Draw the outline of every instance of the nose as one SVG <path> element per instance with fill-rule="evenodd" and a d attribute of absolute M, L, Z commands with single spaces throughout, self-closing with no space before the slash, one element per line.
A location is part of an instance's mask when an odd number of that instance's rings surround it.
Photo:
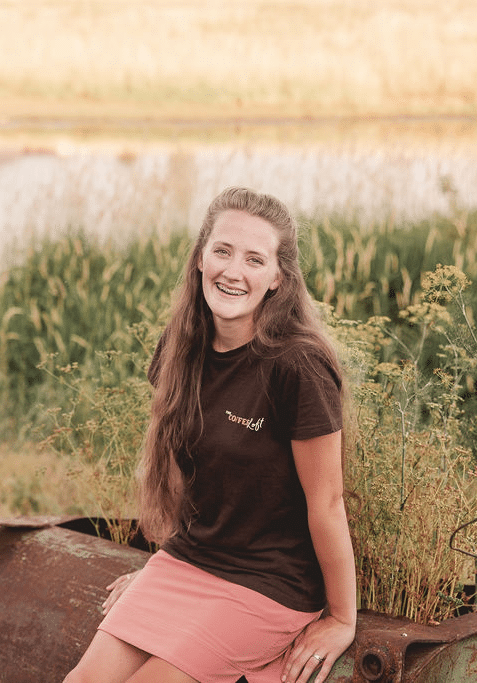
<path fill-rule="evenodd" d="M 224 276 L 229 280 L 233 281 L 237 281 L 241 279 L 242 275 L 240 261 L 238 258 L 231 258 L 227 263 L 223 271 Z"/>

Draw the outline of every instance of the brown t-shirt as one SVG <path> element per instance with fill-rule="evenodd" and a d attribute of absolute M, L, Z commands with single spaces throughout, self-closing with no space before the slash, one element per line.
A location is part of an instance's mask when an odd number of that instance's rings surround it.
<path fill-rule="evenodd" d="M 257 591 L 286 606 L 299 611 L 317 611 L 325 606 L 323 578 L 313 547 L 307 523 L 306 500 L 295 469 L 291 445 L 291 439 L 302 440 L 338 431 L 342 425 L 339 379 L 327 363 L 317 355 L 313 362 L 297 363 L 284 356 L 277 359 L 260 359 L 247 345 L 225 353 L 209 351 L 205 361 L 201 397 L 204 425 L 201 437 L 190 458 L 180 455 L 178 460 L 187 477 L 194 473 L 190 496 L 197 512 L 189 528 L 184 524 L 182 532 L 164 545 L 165 551 L 210 573 Z M 154 381 L 159 359 L 156 353 L 148 375 Z"/>

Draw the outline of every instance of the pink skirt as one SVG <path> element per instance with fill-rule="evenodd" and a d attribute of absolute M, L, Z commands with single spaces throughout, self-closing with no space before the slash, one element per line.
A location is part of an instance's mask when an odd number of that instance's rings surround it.
<path fill-rule="evenodd" d="M 279 683 L 286 651 L 306 625 L 320 616 L 321 612 L 309 613 L 292 610 L 255 591 L 230 582 L 174 558 L 162 550 L 150 558 L 145 567 L 113 606 L 100 625 L 100 629 L 152 655 L 165 660 L 201 683 L 235 683 L 243 674 L 249 683 Z"/>

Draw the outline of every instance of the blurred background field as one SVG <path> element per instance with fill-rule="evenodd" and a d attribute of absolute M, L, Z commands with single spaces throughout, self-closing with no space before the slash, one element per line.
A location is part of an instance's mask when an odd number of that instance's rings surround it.
<path fill-rule="evenodd" d="M 281 0 L 271 3 L 259 0 L 157 2 L 153 0 L 137 3 L 132 0 L 9 0 L 0 6 L 0 77 L 2 100 L 7 111 L 27 115 L 62 113 L 78 115 L 101 112 L 108 116 L 136 112 L 157 116 L 223 115 L 241 111 L 262 115 L 371 114 L 475 114 L 477 71 L 475 5 L 472 0 L 426 0 L 418 4 L 409 0 Z"/>
<path fill-rule="evenodd" d="M 357 214 L 363 225 L 387 218 L 420 220 L 436 213 L 449 214 L 448 195 L 442 192 L 442 181 L 450 180 L 464 209 L 476 209 L 477 155 L 477 23 L 473 0 L 429 1 L 417 4 L 408 0 L 277 0 L 233 0 L 229 2 L 100 0 L 9 0 L 0 4 L 0 223 L 2 234 L 0 265 L 31 237 L 60 233 L 70 226 L 101 236 L 138 234 L 153 230 L 163 234 L 174 228 L 194 230 L 208 202 L 226 184 L 241 183 L 279 194 L 297 212 L 323 217 L 331 213 Z"/>
<path fill-rule="evenodd" d="M 241 183 L 279 194 L 296 211 L 321 217 L 334 212 L 358 215 L 364 225 L 390 216 L 418 221 L 434 213 L 448 213 L 448 198 L 441 191 L 443 180 L 449 179 L 465 209 L 476 209 L 477 103 L 477 22 L 473 0 L 428 0 L 417 5 L 409 0 L 277 0 L 233 0 L 229 2 L 100 0 L 8 0 L 0 5 L 0 223 L 3 237 L 0 263 L 29 238 L 74 227 L 102 235 L 188 228 L 193 231 L 209 200 L 226 184 Z"/>
<path fill-rule="evenodd" d="M 171 294 L 208 201 L 227 184 L 243 184 L 281 196 L 299 218 L 303 272 L 341 351 L 356 409 L 348 427 L 353 440 L 347 459 L 350 519 L 358 560 L 360 605 L 427 621 L 446 617 L 466 601 L 462 586 L 475 583 L 473 565 L 448 549 L 449 534 L 461 523 L 476 515 L 475 360 L 477 353 L 477 17 L 473 0 L 411 2 L 407 0 L 276 0 L 244 0 L 231 2 L 98 0 L 4 0 L 0 10 L 0 514 L 80 514 L 118 519 L 135 516 L 134 469 L 148 417 L 150 391 L 144 373 L 158 335 L 166 322 Z M 470 530 L 460 543 L 474 549 L 477 541 Z"/>
<path fill-rule="evenodd" d="M 390 221 L 401 225 L 415 223 L 437 215 L 452 217 L 456 206 L 463 211 L 477 210 L 477 157 L 440 150 L 414 152 L 401 148 L 390 149 L 360 148 L 350 144 L 247 144 L 229 143 L 220 145 L 184 143 L 127 154 L 102 151 L 88 154 L 76 151 L 64 156 L 43 153 L 14 154 L 0 163 L 0 219 L 4 236 L 0 251 L 0 264 L 15 263 L 25 244 L 44 236 L 61 237 L 67 229 L 78 229 L 105 242 L 113 240 L 122 245 L 131 240 L 155 234 L 165 238 L 176 229 L 196 233 L 209 201 L 224 187 L 235 184 L 250 186 L 280 196 L 295 213 L 322 220 L 327 216 L 340 216 L 359 225 L 367 233 L 375 224 Z"/>

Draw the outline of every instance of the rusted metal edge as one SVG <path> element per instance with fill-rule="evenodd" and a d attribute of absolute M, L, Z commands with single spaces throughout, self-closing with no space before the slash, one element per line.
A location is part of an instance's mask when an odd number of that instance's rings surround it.
<path fill-rule="evenodd" d="M 0 518 L 0 527 L 3 526 L 9 528 L 39 529 L 54 526 L 58 526 L 75 520 L 82 519 L 78 516 L 64 516 L 42 515 L 37 516 L 21 516 Z"/>
<path fill-rule="evenodd" d="M 449 541 L 449 545 L 451 549 L 461 553 L 467 556 L 474 557 L 477 561 L 477 551 L 472 552 L 462 549 L 458 547 L 454 544 L 455 538 L 458 532 L 464 529 L 473 524 L 477 523 L 477 518 L 475 518 L 461 525 L 452 533 Z"/>
<path fill-rule="evenodd" d="M 54 683 L 61 681 L 77 662 L 91 640 L 102 617 L 101 605 L 109 593 L 104 588 L 121 574 L 129 573 L 144 566 L 149 557 L 148 553 L 101 538 L 92 532 L 87 534 L 59 526 L 54 522 L 67 523 L 71 518 L 48 517 L 32 518 L 16 518 L 11 525 L 2 524 L 0 528 L 0 659 L 0 683 Z"/>
<path fill-rule="evenodd" d="M 144 537 L 139 528 L 135 519 L 126 520 L 108 519 L 98 516 L 92 517 L 43 515 L 45 516 L 21 516 L 10 518 L 0 518 L 0 528 L 24 530 L 37 530 L 55 527 L 60 527 L 99 538 L 119 543 L 117 537 L 112 539 L 112 535 L 122 527 L 122 540 L 120 545 L 142 550 L 151 553 L 158 549 L 157 545 L 148 542 Z"/>
<path fill-rule="evenodd" d="M 98 529 L 107 527 L 106 520 L 73 516 L 0 517 L 0 575 L 2 582 L 9 587 L 2 597 L 0 613 L 1 632 L 14 635 L 0 641 L 0 669 L 16 660 L 15 683 L 31 682 L 33 664 L 30 655 L 23 657 L 24 678 L 19 677 L 20 652 L 28 653 L 31 649 L 48 656 L 50 662 L 58 656 L 45 645 L 66 638 L 69 644 L 63 646 L 54 666 L 65 672 L 86 645 L 99 619 L 98 609 L 108 581 L 146 561 L 148 554 L 99 538 Z M 477 680 L 473 676 L 477 671 L 477 612 L 448 619 L 438 625 L 420 625 L 408 619 L 360 609 L 358 613 L 358 628 L 355 642 L 336 664 L 330 676 L 330 682 L 427 683 L 427 671 L 439 671 L 439 677 L 431 679 L 437 683 L 462 679 L 441 677 L 440 673 L 457 655 L 462 657 L 466 671 L 471 669 L 471 675 L 461 680 Z M 51 683 L 40 676 L 40 667 L 35 673 L 37 683 Z M 58 636 L 64 629 L 66 636 Z"/>
<path fill-rule="evenodd" d="M 450 645 L 477 636 L 477 613 L 471 613 L 447 620 L 435 626 L 417 624 L 410 620 L 379 613 L 361 611 L 358 615 L 358 626 L 356 638 L 353 676 L 352 683 L 361 683 L 367 681 L 382 681 L 387 683 L 405 681 L 411 683 L 429 662 L 434 657 Z M 412 654 L 412 661 L 408 657 Z"/>

